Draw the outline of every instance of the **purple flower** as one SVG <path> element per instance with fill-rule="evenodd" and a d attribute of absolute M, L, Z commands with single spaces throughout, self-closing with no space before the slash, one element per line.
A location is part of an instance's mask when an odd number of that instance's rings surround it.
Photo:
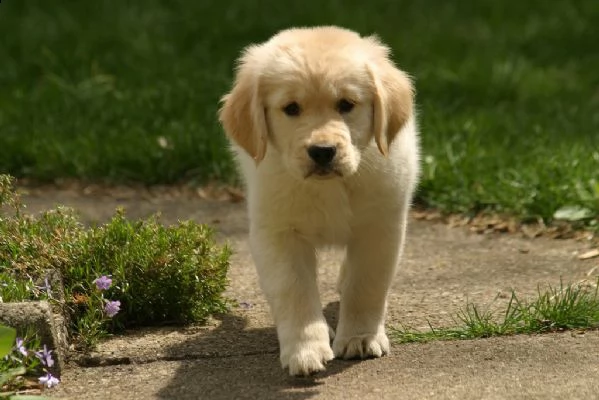
<path fill-rule="evenodd" d="M 244 302 L 240 302 L 239 305 L 240 307 L 245 309 L 249 309 L 253 307 L 253 304 L 249 302 L 243 301 Z"/>
<path fill-rule="evenodd" d="M 21 338 L 16 338 L 16 350 L 26 357 L 28 354 L 27 350 L 24 346 L 24 340 Z"/>
<path fill-rule="evenodd" d="M 50 388 L 56 385 L 60 382 L 59 379 L 53 376 L 50 373 L 46 373 L 48 374 L 39 378 L 39 383 L 46 386 Z"/>
<path fill-rule="evenodd" d="M 107 301 L 106 305 L 105 305 L 104 309 L 108 317 L 112 317 L 116 315 L 120 310 L 120 305 L 121 305 L 120 301 L 116 300 L 118 301 Z"/>
<path fill-rule="evenodd" d="M 54 365 L 54 361 L 51 356 L 52 350 L 48 350 L 46 345 L 44 343 L 43 350 L 44 351 L 39 351 L 34 354 L 39 358 L 43 365 L 48 366 L 46 367 L 51 367 Z"/>
<path fill-rule="evenodd" d="M 99 290 L 105 290 L 109 289 L 112 283 L 112 279 L 108 276 L 104 275 L 94 280 L 94 282 Z"/>
<path fill-rule="evenodd" d="M 41 291 L 45 291 L 48 296 L 52 295 L 51 294 L 51 286 L 49 282 L 48 278 L 47 276 L 44 280 L 44 284 L 40 286 L 36 285 L 34 287 Z"/>

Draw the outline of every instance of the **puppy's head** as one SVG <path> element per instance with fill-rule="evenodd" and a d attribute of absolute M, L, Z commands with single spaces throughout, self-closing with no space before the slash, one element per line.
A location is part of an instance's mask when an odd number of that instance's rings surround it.
<path fill-rule="evenodd" d="M 231 92 L 223 97 L 219 117 L 227 135 L 259 163 L 268 151 L 277 152 L 289 172 L 298 177 L 320 179 L 348 176 L 357 171 L 363 149 L 374 139 L 381 153 L 386 156 L 390 144 L 412 114 L 413 100 L 412 85 L 406 74 L 396 68 L 389 59 L 389 49 L 373 37 L 363 38 L 351 31 L 333 27 L 287 29 L 263 44 L 247 47 L 240 58 L 235 83 Z"/>

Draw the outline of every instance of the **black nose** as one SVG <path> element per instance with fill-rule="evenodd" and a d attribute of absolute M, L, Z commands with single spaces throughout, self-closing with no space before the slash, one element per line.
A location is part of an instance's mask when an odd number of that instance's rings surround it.
<path fill-rule="evenodd" d="M 326 166 L 331 163 L 336 153 L 336 147 L 332 146 L 324 145 L 325 146 L 317 145 L 313 145 L 307 148 L 307 152 L 310 157 L 317 165 L 322 167 Z"/>

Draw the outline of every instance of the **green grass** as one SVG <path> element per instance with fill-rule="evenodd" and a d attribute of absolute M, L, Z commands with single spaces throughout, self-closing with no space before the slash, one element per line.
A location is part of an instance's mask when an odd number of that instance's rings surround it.
<path fill-rule="evenodd" d="M 405 2 L 374 0 L 368 3 L 356 0 L 229 2 L 174 0 L 63 2 L 5 0 L 0 6 L 0 141 L 0 171 L 42 180 L 66 177 L 123 182 L 168 183 L 184 181 L 204 182 L 208 179 L 235 180 L 235 174 L 216 115 L 218 98 L 229 88 L 235 58 L 246 44 L 264 40 L 278 30 L 293 25 L 339 24 L 366 34 L 377 32 L 393 49 L 398 64 L 415 76 L 424 150 L 424 175 L 418 198 L 421 203 L 450 212 L 472 212 L 488 210 L 516 215 L 524 219 L 542 217 L 549 220 L 561 206 L 575 205 L 588 209 L 595 219 L 599 213 L 599 51 L 599 4 L 596 0 L 556 1 L 483 0 L 466 4 L 436 0 Z M 160 146 L 160 138 L 165 138 L 167 146 Z"/>
<path fill-rule="evenodd" d="M 184 222 L 168 227 L 161 224 L 156 216 L 144 220 L 129 221 L 120 210 L 106 224 L 90 227 L 82 225 L 72 210 L 61 207 L 34 216 L 23 213 L 18 198 L 12 187 L 12 181 L 7 175 L 0 175 L 0 301 L 25 301 L 49 298 L 62 309 L 69 324 L 68 328 L 75 343 L 84 348 L 90 348 L 107 333 L 118 332 L 127 327 L 173 323 L 203 322 L 210 314 L 226 311 L 228 302 L 222 295 L 226 286 L 230 252 L 228 248 L 217 245 L 209 227 L 191 222 Z M 113 280 L 109 288 L 100 290 L 94 281 L 101 276 L 108 276 Z M 108 301 L 120 301 L 120 310 L 113 317 L 105 308 Z M 59 271 L 60 279 L 55 279 L 48 271 Z"/>
<path fill-rule="evenodd" d="M 404 326 L 394 328 L 391 333 L 392 338 L 400 343 L 417 342 L 427 342 L 433 340 L 452 340 L 486 338 L 496 336 L 520 334 L 531 334 L 551 332 L 573 329 L 599 329 L 599 302 L 598 281 L 594 284 L 585 283 L 581 284 L 564 285 L 560 283 L 559 287 L 550 287 L 544 291 L 539 290 L 537 298 L 532 301 L 521 301 L 513 291 L 503 314 L 499 317 L 494 313 L 473 304 L 469 304 L 454 317 L 456 326 L 451 328 L 435 328 L 431 326 L 429 331 L 417 331 Z"/>

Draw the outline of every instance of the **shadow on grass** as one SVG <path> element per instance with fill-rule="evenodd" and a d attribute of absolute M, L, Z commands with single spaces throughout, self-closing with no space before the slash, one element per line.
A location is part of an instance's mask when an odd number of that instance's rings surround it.
<path fill-rule="evenodd" d="M 305 378 L 291 377 L 280 367 L 277 336 L 274 327 L 255 329 L 245 329 L 247 322 L 243 316 L 229 314 L 219 316 L 220 326 L 208 334 L 174 346 L 167 351 L 173 360 L 184 360 L 172 379 L 156 396 L 161 399 L 302 399 L 308 399 L 320 394 L 319 387 L 323 384 L 322 380 L 327 377 L 338 374 L 354 365 L 358 361 L 347 361 L 335 360 L 329 363 L 325 371 L 314 376 Z M 325 316 L 331 326 L 336 326 L 339 304 L 335 302 L 327 305 L 324 310 Z M 192 348 L 214 348 L 214 353 L 204 357 L 186 357 L 185 351 Z"/>

